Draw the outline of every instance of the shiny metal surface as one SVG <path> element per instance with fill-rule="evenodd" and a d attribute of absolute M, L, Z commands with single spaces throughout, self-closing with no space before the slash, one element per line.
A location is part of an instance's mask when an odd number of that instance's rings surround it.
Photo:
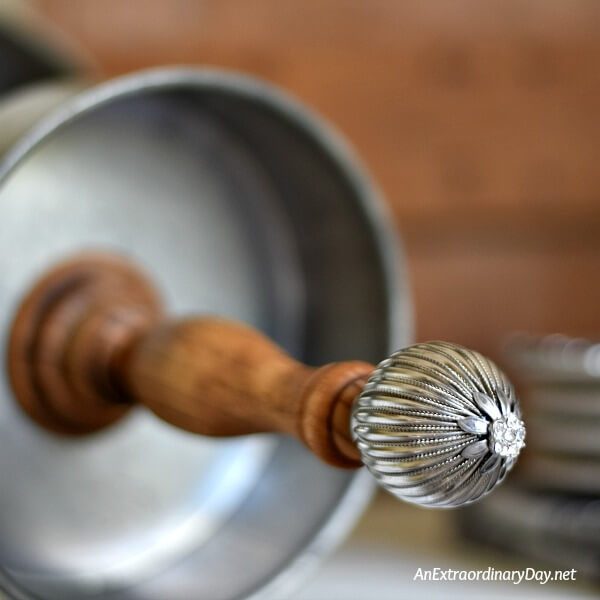
<path fill-rule="evenodd" d="M 522 334 L 512 336 L 506 347 L 507 358 L 518 373 L 525 387 L 531 434 L 527 460 L 520 471 L 520 483 L 523 487 L 564 493 L 591 494 L 597 495 L 600 491 L 600 345 L 592 340 L 561 335 L 531 336 Z"/>
<path fill-rule="evenodd" d="M 600 558 L 600 503 L 597 496 L 570 495 L 528 491 L 514 486 L 511 481 L 483 502 L 458 513 L 463 531 L 470 537 L 487 545 L 492 544 L 517 556 L 526 557 L 526 566 L 538 563 L 556 569 L 576 569 L 578 582 L 585 577 L 598 581 Z M 573 589 L 561 589 L 560 597 L 572 598 Z M 594 597 L 598 597 L 598 590 L 594 588 L 589 591 Z"/>
<path fill-rule="evenodd" d="M 453 507 L 476 501 L 491 491 L 513 466 L 524 442 L 525 433 L 519 404 L 511 383 L 495 364 L 478 353 L 446 342 L 430 342 L 407 347 L 380 363 L 357 400 L 353 415 L 353 430 L 364 463 L 382 486 L 403 500 L 424 506 Z"/>
<path fill-rule="evenodd" d="M 596 341 L 560 335 L 536 336 L 516 333 L 507 342 L 505 352 L 506 359 L 519 381 L 523 405 L 527 415 L 528 437 L 526 453 L 511 480 L 485 502 L 469 508 L 462 513 L 461 527 L 470 537 L 556 568 L 577 569 L 578 576 L 598 579 L 600 551 L 600 384 L 600 347 Z"/>
<path fill-rule="evenodd" d="M 543 336 L 532 336 L 524 334 L 513 334 L 506 343 L 505 352 L 508 359 L 527 381 L 545 384 L 551 383 L 582 384 L 597 384 L 600 379 L 600 344 L 584 338 L 575 338 L 559 334 Z"/>
<path fill-rule="evenodd" d="M 234 74 L 181 69 L 152 71 L 102 85 L 74 98 L 35 126 L 5 158 L 0 169 L 0 207 L 3 217 L 0 260 L 0 332 L 4 336 L 20 296 L 47 266 L 79 250 L 102 248 L 124 253 L 147 269 L 163 291 L 170 310 L 176 313 L 214 313 L 243 320 L 261 329 L 298 357 L 313 364 L 356 357 L 372 361 L 408 340 L 410 314 L 401 263 L 375 191 L 349 151 L 327 127 L 271 87 Z M 40 431 L 18 412 L 5 379 L 0 382 L 0 478 L 9 484 L 0 486 L 0 565 L 14 589 L 43 598 L 193 598 L 280 597 L 287 584 L 339 539 L 362 510 L 372 487 L 367 477 L 326 468 L 291 440 L 255 436 L 229 441 L 206 440 L 176 432 L 140 409 L 114 429 L 83 440 L 65 440 Z"/>

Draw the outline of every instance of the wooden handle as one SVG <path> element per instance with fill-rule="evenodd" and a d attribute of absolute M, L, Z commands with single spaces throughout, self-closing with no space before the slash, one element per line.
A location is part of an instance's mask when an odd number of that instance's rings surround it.
<path fill-rule="evenodd" d="M 209 436 L 231 436 L 261 432 L 281 432 L 297 436 L 321 459 L 337 467 L 351 468 L 361 466 L 359 453 L 350 436 L 350 416 L 352 404 L 374 367 L 359 361 L 333 363 L 319 368 L 307 367 L 290 357 L 263 335 L 240 323 L 213 318 L 170 320 L 163 315 L 157 297 L 145 277 L 124 260 L 102 255 L 82 257 L 58 267 L 41 280 L 23 302 L 12 328 L 9 349 L 9 373 L 18 400 L 27 413 L 42 426 L 60 433 L 75 434 L 88 433 L 106 426 L 121 418 L 133 403 L 143 404 L 168 423 L 188 431 Z"/>
<path fill-rule="evenodd" d="M 310 368 L 294 360 L 264 336 L 247 326 L 219 319 L 199 318 L 159 324 L 137 339 L 114 365 L 119 380 L 135 401 L 143 404 L 164 420 L 182 429 L 209 436 L 230 436 L 261 432 L 280 432 L 297 436 L 319 457 L 337 466 L 356 466 L 359 462 L 359 453 L 350 440 L 349 423 L 351 403 L 362 388 L 373 366 L 359 362 L 334 363 L 320 368 Z"/>

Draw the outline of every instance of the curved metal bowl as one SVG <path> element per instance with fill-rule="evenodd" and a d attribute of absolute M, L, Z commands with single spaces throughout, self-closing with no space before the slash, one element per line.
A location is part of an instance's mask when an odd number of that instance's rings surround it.
<path fill-rule="evenodd" d="M 265 332 L 299 358 L 312 364 L 354 358 L 376 361 L 410 337 L 410 312 L 401 259 L 376 191 L 347 147 L 328 127 L 275 88 L 237 74 L 195 69 L 168 69 L 142 73 L 104 84 L 75 96 L 35 125 L 4 158 L 0 168 L 1 250 L 0 333 L 3 343 L 18 300 L 40 273 L 56 261 L 81 250 L 103 248 L 129 255 L 153 276 L 173 313 L 215 313 L 243 320 Z M 284 597 L 286 587 L 340 539 L 362 511 L 373 487 L 368 476 L 325 467 L 291 439 L 262 435 L 216 442 L 175 431 L 142 409 L 112 429 L 84 439 L 63 439 L 39 430 L 18 411 L 4 376 L 0 381 L 0 588 L 16 597 L 59 599 L 97 597 L 117 599 Z"/>

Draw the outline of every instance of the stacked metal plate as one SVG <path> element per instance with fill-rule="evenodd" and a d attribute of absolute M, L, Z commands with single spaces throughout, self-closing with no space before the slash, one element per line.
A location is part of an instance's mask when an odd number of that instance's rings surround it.
<path fill-rule="evenodd" d="M 461 513 L 463 528 L 470 537 L 495 543 L 508 549 L 565 568 L 576 568 L 580 572 L 596 577 L 600 577 L 600 343 L 578 338 L 555 335 L 540 338 L 518 335 L 511 338 L 506 349 L 506 358 L 518 382 L 527 426 L 527 445 L 521 462 L 511 482 L 491 498 Z"/>

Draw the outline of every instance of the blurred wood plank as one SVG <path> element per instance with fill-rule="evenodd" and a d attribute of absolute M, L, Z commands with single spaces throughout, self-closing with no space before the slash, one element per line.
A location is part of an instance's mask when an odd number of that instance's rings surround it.
<path fill-rule="evenodd" d="M 278 83 L 323 113 L 351 139 L 383 188 L 406 240 L 414 282 L 420 338 L 444 337 L 494 352 L 503 333 L 515 329 L 600 333 L 600 285 L 596 276 L 600 255 L 600 170 L 596 165 L 600 148 L 600 4 L 591 0 L 533 0 L 526 2 L 515 0 L 460 0 L 451 3 L 374 0 L 316 1 L 164 0 L 37 0 L 34 5 L 91 53 L 107 76 L 158 64 L 177 63 L 209 64 L 246 71 Z"/>

